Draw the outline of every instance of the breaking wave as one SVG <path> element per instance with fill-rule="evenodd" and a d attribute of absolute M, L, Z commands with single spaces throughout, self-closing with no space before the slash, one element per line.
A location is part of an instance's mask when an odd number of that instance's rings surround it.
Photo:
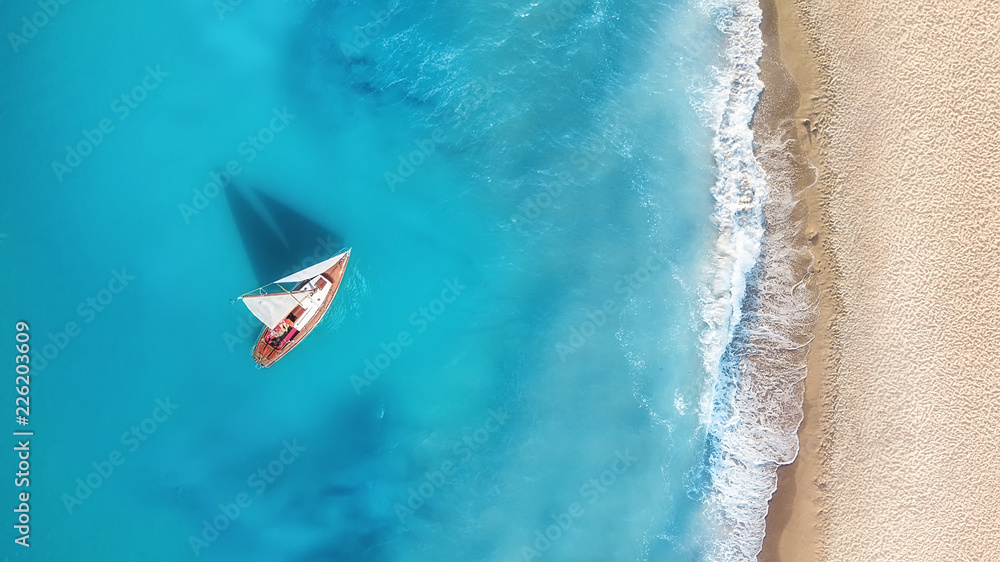
<path fill-rule="evenodd" d="M 777 467 L 792 462 L 798 451 L 797 429 L 801 419 L 802 390 L 813 310 L 804 274 L 811 258 L 806 248 L 797 249 L 794 238 L 799 226 L 793 222 L 792 173 L 782 174 L 780 165 L 787 152 L 782 145 L 761 151 L 779 171 L 769 178 L 754 152 L 754 135 L 750 126 L 762 87 L 758 64 L 764 45 L 760 28 L 762 13 L 756 0 L 709 0 L 707 7 L 725 38 L 725 52 L 716 71 L 716 83 L 703 98 L 701 109 L 715 131 L 713 150 L 719 175 L 712 191 L 716 203 L 713 218 L 719 230 L 707 284 L 701 289 L 702 317 L 706 325 L 700 338 L 707 382 L 699 410 L 707 435 L 706 457 L 702 470 L 710 480 L 705 499 L 709 517 L 718 523 L 724 534 L 707 549 L 710 560 L 755 560 L 763 543 L 768 502 L 776 486 Z"/>

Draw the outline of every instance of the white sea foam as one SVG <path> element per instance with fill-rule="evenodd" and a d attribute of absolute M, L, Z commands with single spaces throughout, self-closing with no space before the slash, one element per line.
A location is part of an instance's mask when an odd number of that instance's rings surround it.
<path fill-rule="evenodd" d="M 710 286 L 702 288 L 703 318 L 709 326 L 702 338 L 705 368 L 710 373 L 717 371 L 724 353 L 742 316 L 741 305 L 745 294 L 747 277 L 758 261 L 764 235 L 763 210 L 768 193 L 765 175 L 753 153 L 753 134 L 749 126 L 759 95 L 763 88 L 757 64 L 763 48 L 760 26 L 761 12 L 755 1 L 733 0 L 729 2 L 713 1 L 709 7 L 715 15 L 717 24 L 726 37 L 725 66 L 716 69 L 717 85 L 702 101 L 716 132 L 713 145 L 719 175 L 712 191 L 716 206 L 713 218 L 719 229 L 713 267 L 715 274 Z M 713 394 L 709 392 L 702 404 L 703 423 L 711 422 Z"/>
<path fill-rule="evenodd" d="M 776 486 L 776 467 L 793 461 L 798 451 L 796 431 L 801 418 L 801 382 L 804 378 L 805 328 L 812 315 L 808 291 L 799 274 L 802 257 L 791 239 L 797 227 L 788 220 L 794 205 L 789 178 L 768 178 L 754 154 L 754 138 L 750 125 L 762 87 L 757 64 L 762 54 L 761 11 L 756 0 L 707 0 L 706 5 L 726 39 L 725 54 L 716 72 L 716 85 L 708 92 L 701 92 L 702 113 L 716 132 L 713 146 L 719 176 L 712 190 L 716 203 L 713 219 L 719 230 L 708 283 L 701 289 L 702 317 L 706 325 L 700 339 L 707 382 L 698 410 L 708 435 L 707 468 L 712 479 L 706 509 L 725 534 L 708 550 L 713 560 L 755 560 L 762 546 L 768 502 Z M 775 158 L 787 153 L 779 146 Z"/>

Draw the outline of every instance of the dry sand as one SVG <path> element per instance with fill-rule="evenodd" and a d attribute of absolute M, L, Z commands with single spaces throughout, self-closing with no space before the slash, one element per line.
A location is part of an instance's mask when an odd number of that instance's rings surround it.
<path fill-rule="evenodd" d="M 809 360 L 799 459 L 779 472 L 779 484 L 767 519 L 768 533 L 760 560 L 1000 560 L 1000 294 L 1000 172 L 993 152 L 1000 119 L 1000 11 L 995 0 L 776 0 L 762 0 L 768 49 L 762 62 L 767 117 L 754 122 L 761 137 L 784 130 L 819 170 L 817 183 L 800 191 L 806 203 L 803 243 L 813 245 L 820 316 Z M 789 93 L 788 76 L 792 77 L 799 103 Z M 767 60 L 783 61 L 787 74 Z"/>

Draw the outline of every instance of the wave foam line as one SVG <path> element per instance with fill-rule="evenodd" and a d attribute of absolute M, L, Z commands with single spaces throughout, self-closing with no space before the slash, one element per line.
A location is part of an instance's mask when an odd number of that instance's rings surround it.
<path fill-rule="evenodd" d="M 724 534 L 707 549 L 710 560 L 755 560 L 762 547 L 768 503 L 775 488 L 777 466 L 793 461 L 798 451 L 797 429 L 801 419 L 802 384 L 809 341 L 807 329 L 812 313 L 810 293 L 801 275 L 812 259 L 796 249 L 793 238 L 798 228 L 790 219 L 793 202 L 791 178 L 772 178 L 769 191 L 769 180 L 754 153 L 754 137 L 750 124 L 763 86 L 758 65 L 764 46 L 760 27 L 763 14 L 756 0 L 709 0 L 707 5 L 726 41 L 723 63 L 716 70 L 716 85 L 707 97 L 707 113 L 716 132 L 713 147 L 719 176 L 712 190 L 716 203 L 713 219 L 719 229 L 709 284 L 701 289 L 702 317 L 706 325 L 701 336 L 703 362 L 709 383 L 700 403 L 701 421 L 708 431 L 705 467 L 711 479 L 705 507 L 709 516 L 718 523 Z M 782 146 L 769 147 L 776 162 L 788 155 Z"/>

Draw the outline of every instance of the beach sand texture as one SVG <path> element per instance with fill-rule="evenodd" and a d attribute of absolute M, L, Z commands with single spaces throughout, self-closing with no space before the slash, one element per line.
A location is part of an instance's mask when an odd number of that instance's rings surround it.
<path fill-rule="evenodd" d="M 1000 560 L 1000 322 L 1000 172 L 994 147 L 1000 120 L 1000 9 L 995 1 L 778 0 L 779 12 L 785 14 L 781 55 L 805 96 L 798 110 L 799 134 L 821 173 L 813 198 L 821 219 L 821 263 L 830 263 L 821 301 L 832 321 L 824 358 L 811 358 L 809 376 L 800 457 L 785 476 L 772 503 L 782 515 L 770 519 L 764 558 L 795 560 L 795 545 L 821 544 L 817 552 L 801 552 L 801 559 L 859 560 Z M 797 45 L 784 36 L 800 35 L 809 52 L 791 52 Z M 816 531 L 815 541 L 786 535 Z M 771 531 L 783 534 L 779 550 Z M 821 395 L 811 405 L 809 388 Z M 817 70 L 810 73 L 798 68 L 809 63 Z M 810 119 L 810 132 L 801 124 Z"/>

